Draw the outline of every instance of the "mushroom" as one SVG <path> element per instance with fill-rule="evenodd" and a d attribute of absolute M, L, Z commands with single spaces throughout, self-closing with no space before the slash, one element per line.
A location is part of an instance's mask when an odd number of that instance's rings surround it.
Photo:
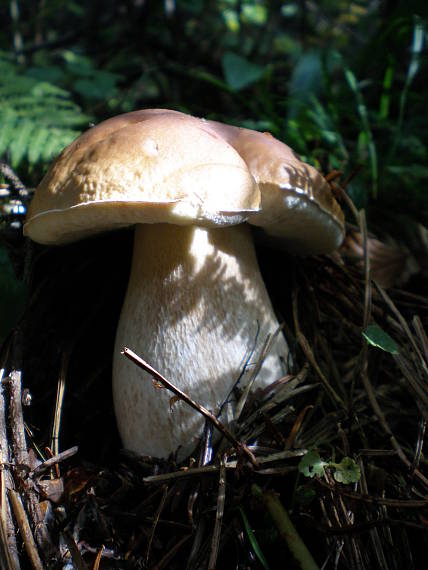
<path fill-rule="evenodd" d="M 203 418 L 182 402 L 171 403 L 171 395 L 141 378 L 144 373 L 120 354 L 124 345 L 129 346 L 196 401 L 217 413 L 225 402 L 223 414 L 233 407 L 232 388 L 239 377 L 241 387 L 248 381 L 251 362 L 246 366 L 252 347 L 256 358 L 267 336 L 277 329 L 278 323 L 260 273 L 247 220 L 281 239 L 292 250 L 307 254 L 331 251 L 343 240 L 343 214 L 331 194 L 327 183 L 315 169 L 301 162 L 289 148 L 269 135 L 225 125 L 166 110 L 143 110 L 122 115 L 103 122 L 83 134 L 61 153 L 39 185 L 29 209 L 24 234 L 42 244 L 63 244 L 108 230 L 136 224 L 131 274 L 117 330 L 113 362 L 113 395 L 118 428 L 125 447 L 138 453 L 162 458 L 178 451 L 178 458 L 185 458 L 195 447 L 202 432 Z M 277 335 L 256 379 L 256 387 L 265 387 L 285 373 L 288 350 L 284 337 Z"/>

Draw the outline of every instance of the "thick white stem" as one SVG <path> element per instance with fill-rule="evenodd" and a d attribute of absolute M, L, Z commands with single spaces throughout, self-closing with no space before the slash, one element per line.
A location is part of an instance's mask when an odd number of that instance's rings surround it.
<path fill-rule="evenodd" d="M 164 457 L 180 448 L 179 457 L 184 457 L 194 449 L 202 432 L 203 418 L 181 401 L 171 404 L 172 394 L 163 389 L 155 388 L 149 376 L 119 354 L 123 346 L 128 346 L 192 398 L 214 412 L 221 405 L 239 376 L 260 327 L 253 364 L 268 333 L 273 333 L 278 325 L 257 262 L 251 236 L 246 226 L 213 229 L 157 224 L 137 226 L 130 280 L 117 331 L 113 370 L 113 390 L 117 421 L 124 446 L 138 453 Z M 283 361 L 288 351 L 284 338 L 279 335 L 256 380 L 255 388 L 267 385 L 284 374 Z M 248 380 L 248 372 L 241 382 Z"/>

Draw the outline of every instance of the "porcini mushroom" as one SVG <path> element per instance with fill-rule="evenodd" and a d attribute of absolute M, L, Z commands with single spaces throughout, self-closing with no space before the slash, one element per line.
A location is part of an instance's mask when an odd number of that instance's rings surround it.
<path fill-rule="evenodd" d="M 182 402 L 175 403 L 171 412 L 169 394 L 142 379 L 144 373 L 120 354 L 124 345 L 129 346 L 196 401 L 215 412 L 225 400 L 241 372 L 247 355 L 257 336 L 256 354 L 267 335 L 277 330 L 278 324 L 259 270 L 247 220 L 284 239 L 290 248 L 305 253 L 319 253 L 334 249 L 343 239 L 343 214 L 331 195 L 328 185 L 316 170 L 300 161 L 289 148 L 269 135 L 212 122 L 168 110 L 143 110 L 119 116 L 102 123 L 83 134 L 61 153 L 38 187 L 28 213 L 24 234 L 43 244 L 63 244 L 102 231 L 136 224 L 132 269 L 117 331 L 113 363 L 113 394 L 118 427 L 125 447 L 139 453 L 162 458 L 177 450 L 182 458 L 193 450 L 201 433 L 203 419 Z M 266 386 L 283 374 L 288 349 L 284 337 L 278 335 L 256 381 L 257 387 Z"/>
<path fill-rule="evenodd" d="M 249 223 L 262 228 L 266 234 L 280 238 L 283 246 L 292 253 L 302 255 L 312 255 L 330 252 L 339 247 L 343 239 L 344 225 L 343 212 L 334 198 L 324 177 L 312 166 L 301 161 L 292 149 L 269 134 L 215 122 L 209 121 L 210 126 L 237 150 L 244 159 L 261 192 L 261 205 L 259 211 L 249 217 Z"/>

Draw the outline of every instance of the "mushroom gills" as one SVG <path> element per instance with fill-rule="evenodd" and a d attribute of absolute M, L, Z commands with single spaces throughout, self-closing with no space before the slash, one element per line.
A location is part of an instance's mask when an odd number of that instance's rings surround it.
<path fill-rule="evenodd" d="M 239 386 L 246 383 L 266 337 L 277 329 L 278 323 L 259 269 L 249 228 L 243 225 L 217 229 L 163 224 L 137 225 L 131 273 L 117 332 L 113 368 L 113 393 L 119 430 L 125 447 L 140 454 L 165 457 L 178 450 L 178 459 L 188 456 L 197 444 L 203 428 L 203 417 L 181 401 L 172 403 L 172 393 L 155 387 L 149 375 L 119 354 L 125 345 L 130 347 L 173 383 L 206 408 L 216 412 L 227 397 L 240 374 L 257 337 L 256 348 Z M 284 364 L 289 349 L 281 333 L 276 339 L 257 377 L 254 388 L 265 387 L 285 373 Z"/>

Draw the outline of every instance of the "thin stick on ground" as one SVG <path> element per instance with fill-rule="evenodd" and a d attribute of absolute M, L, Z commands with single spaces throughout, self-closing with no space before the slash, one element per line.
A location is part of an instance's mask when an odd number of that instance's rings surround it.
<path fill-rule="evenodd" d="M 24 509 L 19 496 L 16 492 L 10 489 L 8 494 L 11 501 L 12 506 L 25 547 L 25 548 L 34 570 L 43 570 L 44 567 L 39 556 L 32 532 Z"/>
<path fill-rule="evenodd" d="M 21 401 L 22 397 L 21 388 L 21 371 L 17 369 L 10 371 L 9 377 L 10 399 L 10 424 L 12 428 L 12 445 L 17 464 L 28 465 L 28 455 Z"/>
<path fill-rule="evenodd" d="M 21 375 L 20 370 L 14 369 L 9 376 L 10 402 L 10 422 L 12 429 L 12 445 L 14 452 L 16 462 L 20 465 L 27 465 L 29 464 L 22 408 Z M 53 546 L 45 523 L 42 516 L 37 495 L 29 484 L 24 483 L 23 487 L 25 503 L 26 508 L 31 519 L 37 544 L 42 551 L 47 561 L 53 553 Z"/>
<path fill-rule="evenodd" d="M 258 467 L 258 462 L 254 455 L 245 444 L 237 440 L 235 436 L 207 409 L 193 400 L 187 395 L 169 381 L 145 361 L 126 346 L 121 353 L 142 369 L 148 373 L 157 381 L 198 412 L 211 422 L 224 436 L 227 440 L 231 442 L 238 451 L 242 451 L 247 457 L 254 467 Z"/>
<path fill-rule="evenodd" d="M 10 462 L 9 453 L 9 446 L 6 423 L 6 403 L 4 395 L 4 386 L 3 382 L 5 373 L 5 369 L 0 362 L 0 460 L 2 465 L 1 478 L 1 503 L 2 533 L 1 538 L 3 546 L 2 553 L 6 559 L 2 561 L 6 568 L 10 568 L 16 570 L 20 567 L 17 548 L 15 527 L 12 518 L 9 501 L 5 492 L 13 487 L 12 478 L 9 467 Z"/>
<path fill-rule="evenodd" d="M 31 473 L 32 476 L 35 477 L 42 475 L 45 471 L 49 470 L 52 466 L 56 465 L 61 462 L 66 460 L 75 455 L 78 451 L 78 446 L 75 446 L 58 454 L 52 457 L 45 461 L 33 470 Z"/>
<path fill-rule="evenodd" d="M 19 328 L 15 333 L 11 353 L 11 358 L 12 362 L 11 371 L 8 378 L 9 396 L 9 418 L 11 430 L 11 438 L 13 458 L 14 462 L 20 465 L 29 467 L 29 461 L 27 444 L 26 439 L 22 403 L 22 359 L 23 343 L 22 332 Z M 55 556 L 53 544 L 46 525 L 42 515 L 39 503 L 39 498 L 32 485 L 29 481 L 21 478 L 22 490 L 22 496 L 28 516 L 30 519 L 36 543 L 43 555 L 46 562 Z"/>
<path fill-rule="evenodd" d="M 7 570 L 19 570 L 20 567 L 16 552 L 12 553 L 10 546 L 10 537 L 9 539 L 10 532 L 8 532 L 10 513 L 8 500 L 6 496 L 6 488 L 4 471 L 0 471 L 1 497 L 1 509 L 0 532 L 0 568 Z M 14 542 L 14 545 L 16 549 L 16 542 Z M 14 534 L 12 534 L 12 535 L 14 539 Z"/>

